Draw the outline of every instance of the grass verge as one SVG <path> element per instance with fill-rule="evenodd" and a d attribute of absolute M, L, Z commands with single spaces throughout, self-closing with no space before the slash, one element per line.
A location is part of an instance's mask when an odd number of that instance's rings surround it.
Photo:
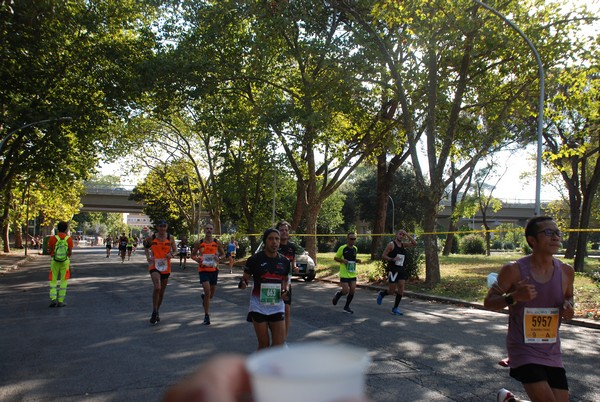
<path fill-rule="evenodd" d="M 439 284 L 432 288 L 426 287 L 424 283 L 424 274 L 421 274 L 420 279 L 408 281 L 405 290 L 426 294 L 452 298 L 472 302 L 482 302 L 487 292 L 486 278 L 489 273 L 498 271 L 505 264 L 520 258 L 523 254 L 513 253 L 492 255 L 488 257 L 484 256 L 460 255 L 440 256 L 440 268 L 441 280 Z M 600 276 L 599 259 L 586 258 L 585 274 L 576 272 L 574 287 L 575 301 L 575 313 L 576 317 L 600 320 Z M 378 269 L 378 262 L 369 260 L 368 254 L 359 254 L 358 258 L 364 263 L 357 265 L 358 282 L 364 284 L 385 285 L 385 281 Z M 339 269 L 339 264 L 333 260 L 335 253 L 319 253 L 318 258 L 317 277 L 336 280 Z M 573 264 L 573 260 L 562 259 L 566 263 Z M 599 278 L 595 282 L 592 277 L 595 276 Z"/>

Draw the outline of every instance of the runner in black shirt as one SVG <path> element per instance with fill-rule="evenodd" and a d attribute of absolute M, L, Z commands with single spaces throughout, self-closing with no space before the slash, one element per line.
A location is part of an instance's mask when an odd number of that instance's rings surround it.
<path fill-rule="evenodd" d="M 275 229 L 268 229 L 263 236 L 264 249 L 249 258 L 246 263 L 243 276 L 238 287 L 244 290 L 247 286 L 249 279 L 253 279 L 253 286 L 250 301 L 249 316 L 253 323 L 258 342 L 258 349 L 263 349 L 272 346 L 284 344 L 285 340 L 284 302 L 288 297 L 287 283 L 290 270 L 290 264 L 288 259 L 278 253 L 280 239 L 279 232 Z"/>

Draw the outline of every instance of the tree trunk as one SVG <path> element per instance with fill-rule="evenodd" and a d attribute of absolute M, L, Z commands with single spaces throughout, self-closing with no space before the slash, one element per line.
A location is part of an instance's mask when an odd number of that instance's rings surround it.
<path fill-rule="evenodd" d="M 24 248 L 23 245 L 23 234 L 22 230 L 21 225 L 15 224 L 14 226 L 13 224 L 14 242 L 14 247 L 18 249 Z"/>
<path fill-rule="evenodd" d="M 584 272 L 584 266 L 585 258 L 587 255 L 587 232 L 581 232 L 578 237 L 578 241 L 577 245 L 576 254 L 574 260 L 574 270 L 577 272 Z"/>
<path fill-rule="evenodd" d="M 446 239 L 443 250 L 443 255 L 448 257 L 451 253 L 455 236 L 453 233 L 448 233 Z M 448 232 L 452 232 L 456 231 L 456 224 L 452 219 L 448 227 Z"/>
<path fill-rule="evenodd" d="M 580 233 L 576 230 L 580 227 L 581 213 L 581 196 L 579 190 L 568 185 L 569 193 L 569 228 L 574 230 L 569 232 L 565 254 L 565 258 L 569 259 L 574 258 Z"/>
<path fill-rule="evenodd" d="M 214 235 L 219 237 L 222 233 L 221 226 L 221 212 L 219 211 L 215 211 L 212 216 L 213 223 L 214 227 Z"/>
<path fill-rule="evenodd" d="M 309 255 L 315 262 L 317 265 L 317 239 L 316 235 L 317 231 L 317 220 L 321 205 L 317 202 L 313 203 L 309 203 L 308 207 L 305 209 L 306 215 L 305 214 L 306 219 L 307 231 L 308 236 L 306 236 L 306 249 Z"/>
<path fill-rule="evenodd" d="M 448 226 L 446 240 L 444 245 L 443 254 L 444 256 L 448 256 L 452 253 L 452 248 L 455 236 L 453 233 L 457 230 L 457 220 L 454 219 L 453 214 L 457 203 L 458 193 L 453 180 L 453 189 L 450 200 L 451 204 L 450 206 L 451 212 L 450 219 L 449 217 L 450 222 Z"/>
<path fill-rule="evenodd" d="M 378 156 L 376 185 L 377 189 L 376 212 L 375 220 L 373 225 L 372 234 L 373 234 L 371 244 L 370 252 L 372 261 L 380 258 L 379 254 L 381 242 L 381 236 L 379 236 L 385 232 L 385 224 L 387 217 L 387 209 L 389 192 L 391 185 L 391 179 L 387 172 L 387 168 L 385 156 Z"/>
<path fill-rule="evenodd" d="M 9 228 L 7 224 L 4 224 L 2 228 L 2 235 L 3 247 L 3 251 L 8 254 L 11 250 L 10 251 L 9 238 Z"/>
<path fill-rule="evenodd" d="M 293 215 L 291 218 L 290 225 L 290 230 L 293 231 L 297 229 L 301 222 L 303 216 L 305 212 L 305 208 L 307 200 L 307 187 L 305 183 L 301 180 L 296 180 L 296 202 Z"/>
<path fill-rule="evenodd" d="M 425 247 L 426 275 L 425 286 L 432 287 L 439 283 L 441 278 L 440 271 L 439 258 L 437 244 L 437 238 L 435 234 L 437 218 L 437 205 L 430 201 L 426 201 L 425 210 L 425 215 L 423 228 L 425 233 L 424 237 Z"/>
<path fill-rule="evenodd" d="M 379 236 L 385 232 L 385 223 L 387 214 L 388 194 L 389 193 L 385 192 L 385 197 L 382 193 L 378 192 L 377 197 L 376 211 L 376 215 L 372 232 L 373 236 L 372 236 L 370 252 L 372 261 L 380 258 L 379 254 L 381 242 L 381 236 Z"/>
<path fill-rule="evenodd" d="M 490 256 L 491 254 L 491 244 L 490 246 L 491 240 L 491 236 L 489 231 L 490 229 L 489 225 L 487 223 L 485 216 L 483 218 L 483 225 L 485 229 L 485 234 L 486 252 L 486 256 Z"/>
<path fill-rule="evenodd" d="M 600 185 L 600 158 L 598 158 L 595 165 L 594 172 L 591 176 L 589 182 L 583 192 L 581 212 L 581 217 L 579 227 L 583 229 L 589 228 L 590 219 L 592 211 L 593 199 Z M 574 262 L 574 268 L 576 272 L 584 272 L 584 261 L 587 254 L 587 244 L 588 232 L 580 232 L 578 238 L 577 247 L 577 251 Z"/>
<path fill-rule="evenodd" d="M 3 208 L 3 213 L 2 217 L 0 221 L 2 225 L 2 232 L 3 250 L 6 254 L 10 252 L 9 235 L 9 216 L 10 206 L 12 198 L 12 193 L 9 185 L 7 185 L 5 189 L 5 196 Z"/>

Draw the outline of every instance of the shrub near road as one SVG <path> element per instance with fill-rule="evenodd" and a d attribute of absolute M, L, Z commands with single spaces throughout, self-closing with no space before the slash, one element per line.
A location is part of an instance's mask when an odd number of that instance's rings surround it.
<path fill-rule="evenodd" d="M 424 284 L 424 278 L 414 279 L 407 282 L 406 290 L 414 292 L 452 298 L 472 302 L 482 302 L 487 292 L 486 278 L 489 273 L 498 272 L 501 266 L 522 257 L 519 253 L 496 254 L 488 257 L 478 255 L 462 255 L 440 256 L 442 282 L 433 288 L 427 288 Z M 600 271 L 598 259 L 586 258 L 585 273 L 576 273 L 574 285 L 575 307 L 575 317 L 600 320 Z M 378 261 L 371 261 L 358 265 L 358 283 L 384 286 L 385 282 L 380 272 Z M 335 253 L 319 253 L 318 258 L 317 277 L 336 280 L 339 266 L 333 259 Z M 369 261 L 369 254 L 360 254 L 358 258 L 364 261 Z M 567 263 L 572 264 L 573 260 L 561 259 Z"/>

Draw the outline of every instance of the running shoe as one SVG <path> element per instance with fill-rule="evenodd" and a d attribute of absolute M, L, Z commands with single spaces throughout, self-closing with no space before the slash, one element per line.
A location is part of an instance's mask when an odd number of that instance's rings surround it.
<path fill-rule="evenodd" d="M 66 305 L 66 303 L 65 302 L 61 302 L 59 301 L 57 305 L 59 307 L 65 307 Z"/>
<path fill-rule="evenodd" d="M 157 323 L 160 322 L 160 317 L 158 311 L 156 314 L 156 321 Z"/>
<path fill-rule="evenodd" d="M 57 301 L 56 299 L 52 299 L 49 305 L 49 307 L 56 307 L 57 305 Z"/>
<path fill-rule="evenodd" d="M 209 325 L 211 324 L 209 315 L 205 314 L 204 320 L 203 323 L 205 325 Z"/>
<path fill-rule="evenodd" d="M 355 313 L 353 311 L 353 310 L 350 309 L 349 306 L 346 306 L 343 308 L 344 312 L 351 314 Z"/>
<path fill-rule="evenodd" d="M 502 388 L 498 391 L 496 401 L 499 402 L 515 402 L 516 400 L 515 396 L 509 391 L 503 388 Z"/>
<path fill-rule="evenodd" d="M 158 313 L 155 311 L 153 311 L 150 319 L 150 323 L 154 325 L 158 322 L 157 316 L 158 318 Z"/>
<path fill-rule="evenodd" d="M 398 315 L 398 316 L 402 316 L 404 314 L 397 308 L 393 308 L 391 314 Z"/>
<path fill-rule="evenodd" d="M 337 305 L 338 302 L 341 296 L 342 295 L 340 291 L 337 291 L 334 296 L 332 300 L 332 303 L 334 306 Z"/>
<path fill-rule="evenodd" d="M 377 297 L 377 304 L 380 305 L 382 304 L 383 299 L 384 295 L 382 291 L 379 291 Z"/>

